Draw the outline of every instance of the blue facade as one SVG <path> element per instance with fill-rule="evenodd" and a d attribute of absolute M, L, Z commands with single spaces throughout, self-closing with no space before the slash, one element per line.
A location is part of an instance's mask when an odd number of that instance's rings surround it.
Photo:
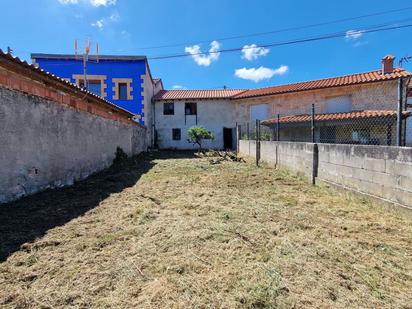
<path fill-rule="evenodd" d="M 143 81 L 141 76 L 146 74 L 146 62 L 144 58 L 136 60 L 116 60 L 114 55 L 113 59 L 100 59 L 98 63 L 96 59 L 92 59 L 87 62 L 87 75 L 105 75 L 106 79 L 102 82 L 106 85 L 104 92 L 108 95 L 103 96 L 104 98 L 118 106 L 123 108 L 135 114 L 140 115 L 139 120 L 141 124 L 144 124 L 143 98 L 142 94 L 143 90 Z M 69 59 L 52 57 L 48 58 L 46 56 L 38 57 L 34 55 L 32 57 L 41 68 L 62 78 L 70 79 L 71 83 L 76 83 L 75 75 L 83 75 L 83 63 L 82 59 Z M 130 95 L 134 98 L 125 100 L 115 98 L 116 93 L 112 88 L 118 86 L 113 79 L 131 79 L 131 88 Z M 89 91 L 96 90 L 96 85 L 90 85 Z M 121 93 L 124 94 L 124 89 L 120 89 Z"/>

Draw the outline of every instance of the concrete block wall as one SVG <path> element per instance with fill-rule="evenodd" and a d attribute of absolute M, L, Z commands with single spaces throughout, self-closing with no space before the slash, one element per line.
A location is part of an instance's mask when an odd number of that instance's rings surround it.
<path fill-rule="evenodd" d="M 407 207 L 412 208 L 412 147 L 407 147 L 331 144 L 319 144 L 287 142 L 261 141 L 261 160 L 266 162 L 273 166 L 288 169 L 307 178 L 310 181 L 325 182 L 374 197 L 383 201 L 392 203 Z M 239 154 L 256 157 L 256 141 L 239 140 Z"/>
<path fill-rule="evenodd" d="M 277 164 L 281 167 L 287 168 L 291 170 L 299 175 L 306 177 L 308 181 L 312 181 L 314 176 L 313 164 L 315 159 L 314 144 L 306 143 L 283 142 L 279 142 L 277 146 L 278 150 L 277 152 L 278 160 Z"/>
<path fill-rule="evenodd" d="M 72 107 L 49 99 L 0 86 L 0 204 L 52 187 L 59 187 L 71 184 L 109 166 L 113 159 L 117 146 L 121 147 L 129 156 L 146 150 L 146 127 L 126 121 L 119 121 L 81 110 Z"/>
<path fill-rule="evenodd" d="M 260 159 L 265 162 L 273 166 L 288 169 L 308 179 L 310 183 L 313 179 L 314 175 L 313 164 L 316 159 L 315 146 L 316 145 L 309 143 L 264 141 L 260 141 Z M 240 140 L 239 149 L 240 154 L 255 157 L 256 155 L 256 142 L 254 141 Z"/>
<path fill-rule="evenodd" d="M 412 148 L 408 147 L 375 146 L 363 145 L 320 144 L 319 145 L 319 156 L 318 179 L 345 187 L 346 188 L 373 196 L 390 202 L 412 207 Z"/>
<path fill-rule="evenodd" d="M 247 156 L 255 157 L 256 149 L 256 142 L 253 140 L 239 140 L 239 153 L 240 153 Z"/>

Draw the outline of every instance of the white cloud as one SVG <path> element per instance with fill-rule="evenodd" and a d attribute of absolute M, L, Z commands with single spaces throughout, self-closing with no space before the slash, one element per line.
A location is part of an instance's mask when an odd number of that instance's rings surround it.
<path fill-rule="evenodd" d="M 356 40 L 360 38 L 363 34 L 364 31 L 362 30 L 350 30 L 346 31 L 345 39 L 346 38 L 348 40 Z"/>
<path fill-rule="evenodd" d="M 80 1 L 78 0 L 58 0 L 60 3 L 65 5 L 70 4 L 76 4 Z"/>
<path fill-rule="evenodd" d="M 173 84 L 172 89 L 176 90 L 180 90 L 185 89 L 187 88 L 181 85 L 174 85 Z"/>
<path fill-rule="evenodd" d="M 96 27 L 100 29 L 103 29 L 105 23 L 104 19 L 100 19 L 93 23 L 91 23 L 91 26 Z"/>
<path fill-rule="evenodd" d="M 99 29 L 103 29 L 104 27 L 110 23 L 114 22 L 118 22 L 120 19 L 120 15 L 116 12 L 114 13 L 112 13 L 109 17 L 100 19 L 95 22 L 91 23 L 91 26 L 96 27 Z M 123 33 L 122 34 L 123 36 Z"/>
<path fill-rule="evenodd" d="M 250 80 L 256 82 L 258 82 L 265 79 L 269 79 L 276 75 L 283 75 L 288 72 L 289 68 L 285 65 L 281 65 L 280 67 L 276 69 L 272 69 L 268 68 L 262 66 L 258 68 L 252 68 L 248 69 L 244 68 L 238 69 L 235 72 L 235 76 L 241 78 L 241 79 Z"/>
<path fill-rule="evenodd" d="M 101 6 L 105 6 L 116 5 L 117 1 L 118 0 L 58 0 L 61 4 L 65 5 L 72 4 L 78 4 L 81 2 L 87 3 L 93 6 L 97 7 Z"/>
<path fill-rule="evenodd" d="M 117 1 L 118 0 L 89 0 L 90 4 L 92 4 L 92 5 L 97 7 L 100 6 L 106 6 L 115 5 Z"/>
<path fill-rule="evenodd" d="M 127 31 L 126 30 L 122 30 L 120 33 L 122 37 L 126 39 L 130 39 L 131 38 L 131 34 Z"/>
<path fill-rule="evenodd" d="M 118 12 L 113 12 L 115 13 L 112 13 L 109 17 L 110 20 L 116 22 L 120 20 L 120 16 Z"/>
<path fill-rule="evenodd" d="M 359 42 L 355 42 L 353 45 L 353 47 L 360 47 L 368 44 L 368 41 L 357 41 Z"/>
<path fill-rule="evenodd" d="M 212 41 L 210 45 L 210 48 L 208 53 L 207 54 L 203 54 L 201 50 L 199 45 L 195 45 L 187 47 L 185 47 L 185 52 L 191 54 L 193 59 L 198 65 L 203 66 L 209 66 L 213 61 L 217 61 L 219 57 L 220 53 L 219 51 L 220 47 L 220 43 L 216 41 Z"/>
<path fill-rule="evenodd" d="M 266 56 L 269 52 L 269 48 L 259 47 L 255 44 L 251 44 L 253 45 L 247 45 L 243 46 L 242 51 L 243 55 L 242 56 L 243 59 L 250 60 L 248 61 L 254 60 L 261 56 Z"/>

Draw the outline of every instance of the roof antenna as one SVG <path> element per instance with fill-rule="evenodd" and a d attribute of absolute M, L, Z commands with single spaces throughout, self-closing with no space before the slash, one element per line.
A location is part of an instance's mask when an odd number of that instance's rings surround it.
<path fill-rule="evenodd" d="M 9 45 L 7 48 L 7 53 L 11 55 L 13 54 L 13 50 Z"/>
<path fill-rule="evenodd" d="M 96 58 L 98 64 L 99 62 L 99 45 L 100 44 L 96 43 Z"/>
<path fill-rule="evenodd" d="M 78 54 L 78 43 L 76 38 L 74 42 L 75 56 L 76 61 L 78 57 L 77 58 Z"/>
<path fill-rule="evenodd" d="M 90 51 L 90 40 L 87 40 L 87 42 L 84 50 L 83 57 L 83 64 L 84 82 L 84 87 L 87 91 L 88 88 L 87 79 L 87 64 L 88 58 Z"/>
<path fill-rule="evenodd" d="M 399 60 L 399 65 L 401 68 L 404 62 L 407 63 L 412 59 L 412 56 L 407 55 L 403 57 Z"/>

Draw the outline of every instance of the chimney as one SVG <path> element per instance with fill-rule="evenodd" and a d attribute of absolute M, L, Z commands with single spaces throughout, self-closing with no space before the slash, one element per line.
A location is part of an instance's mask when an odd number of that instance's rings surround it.
<path fill-rule="evenodd" d="M 385 74 L 392 73 L 394 68 L 393 65 L 393 64 L 395 57 L 391 55 L 388 55 L 382 58 L 382 74 Z"/>

